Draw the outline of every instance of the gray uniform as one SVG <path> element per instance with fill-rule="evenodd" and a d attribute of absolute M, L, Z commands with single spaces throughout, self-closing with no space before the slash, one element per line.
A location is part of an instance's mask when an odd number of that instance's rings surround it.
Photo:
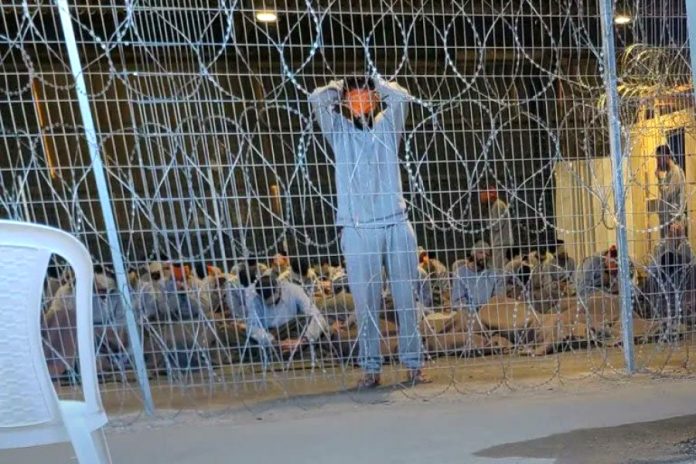
<path fill-rule="evenodd" d="M 148 280 L 139 280 L 135 285 L 132 294 L 133 306 L 136 313 L 140 318 L 150 319 L 166 313 L 167 303 L 164 291 L 164 282 L 161 280 L 156 281 Z"/>
<path fill-rule="evenodd" d="M 666 175 L 663 179 L 659 179 L 659 194 L 658 213 L 660 224 L 663 228 L 661 230 L 664 237 L 666 226 L 675 221 L 680 219 L 685 210 L 685 175 L 682 169 L 676 163 L 672 162 L 669 166 Z"/>
<path fill-rule="evenodd" d="M 508 205 L 500 199 L 496 199 L 490 207 L 488 214 L 488 224 L 486 224 L 487 229 L 484 234 L 487 238 L 488 243 L 490 244 L 493 267 L 500 270 L 503 269 L 507 260 L 506 255 L 507 249 L 513 245 L 513 236 L 512 219 L 511 219 Z"/>
<path fill-rule="evenodd" d="M 197 295 L 197 290 L 192 283 L 188 284 L 184 289 L 178 289 L 175 279 L 171 279 L 166 282 L 164 286 L 167 303 L 167 308 L 170 316 L 175 320 L 189 320 L 201 318 L 205 315 Z"/>
<path fill-rule="evenodd" d="M 386 265 L 399 322 L 399 349 L 401 361 L 410 369 L 419 369 L 422 365 L 421 340 L 418 325 L 420 314 L 416 304 L 415 291 L 418 278 L 417 244 L 415 234 L 407 218 L 405 200 L 403 196 L 399 168 L 398 152 L 407 114 L 410 97 L 406 90 L 395 84 L 376 79 L 376 89 L 387 108 L 375 117 L 373 128 L 361 130 L 337 111 L 341 95 L 341 84 L 335 81 L 314 91 L 310 99 L 318 123 L 335 156 L 335 172 L 338 208 L 337 225 L 343 227 L 341 239 L 342 250 L 345 257 L 350 289 L 355 302 L 359 333 L 360 365 L 368 373 L 378 373 L 381 369 L 380 334 L 378 314 L 382 298 L 382 266 Z"/>
<path fill-rule="evenodd" d="M 229 313 L 225 316 L 240 321 L 244 321 L 247 313 L 246 308 L 247 295 L 251 290 L 242 286 L 237 278 L 232 278 L 225 284 L 225 305 Z"/>
<path fill-rule="evenodd" d="M 605 257 L 601 255 L 589 257 L 585 259 L 576 273 L 576 291 L 580 299 L 584 299 L 594 292 L 601 291 L 609 293 L 618 294 L 619 290 L 619 283 L 618 274 L 607 281 L 604 270 L 604 263 Z M 630 273 L 633 275 L 634 265 L 629 260 Z"/>
<path fill-rule="evenodd" d="M 274 337 L 267 330 L 278 328 L 298 319 L 298 317 L 305 316 L 309 319 L 304 334 L 310 342 L 314 342 L 320 338 L 323 333 L 327 333 L 328 325 L 316 306 L 300 286 L 287 281 L 279 281 L 280 299 L 277 304 L 269 307 L 255 291 L 246 292 L 247 300 L 246 306 L 247 310 L 247 325 L 251 338 L 262 345 L 269 345 L 275 341 Z"/>
<path fill-rule="evenodd" d="M 486 304 L 493 296 L 505 296 L 505 280 L 501 272 L 493 269 L 486 269 L 480 272 L 476 272 L 466 265 L 460 265 L 454 272 L 451 300 L 453 309 L 468 309 L 471 311 L 477 311 L 482 306 Z"/>
<path fill-rule="evenodd" d="M 319 288 L 319 280 L 314 270 L 310 269 L 305 277 L 298 274 L 291 269 L 289 269 L 278 276 L 278 280 L 286 280 L 302 287 L 307 295 L 311 298 L 313 298 Z"/>
<path fill-rule="evenodd" d="M 58 289 L 45 318 L 45 324 L 43 332 L 44 340 L 44 346 L 49 370 L 52 375 L 58 375 L 74 367 L 77 355 L 76 332 L 76 315 L 75 292 L 73 283 L 67 283 Z M 113 279 L 99 273 L 95 275 L 95 286 L 102 290 L 102 294 L 93 293 L 92 302 L 93 319 L 96 351 L 126 352 L 126 342 L 124 337 L 125 319 L 125 313 L 120 296 L 116 291 L 116 285 Z M 97 364 L 99 372 L 107 367 L 103 364 L 108 360 L 98 355 Z"/>

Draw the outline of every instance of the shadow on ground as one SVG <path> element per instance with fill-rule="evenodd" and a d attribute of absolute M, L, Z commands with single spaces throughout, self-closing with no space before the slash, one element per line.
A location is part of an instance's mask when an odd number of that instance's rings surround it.
<path fill-rule="evenodd" d="M 556 464 L 669 464 L 696 463 L 696 416 L 690 415 L 659 421 L 638 423 L 614 427 L 586 429 L 554 435 L 538 439 L 495 446 L 475 453 L 476 456 L 491 458 L 523 458 L 556 459 Z"/>

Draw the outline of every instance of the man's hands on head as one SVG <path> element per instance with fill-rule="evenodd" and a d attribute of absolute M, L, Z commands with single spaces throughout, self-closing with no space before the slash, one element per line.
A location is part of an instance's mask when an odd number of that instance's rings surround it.
<path fill-rule="evenodd" d="M 337 79 L 329 82 L 329 87 L 333 88 L 339 92 L 339 95 L 342 94 L 344 87 L 344 80 L 342 79 Z"/>

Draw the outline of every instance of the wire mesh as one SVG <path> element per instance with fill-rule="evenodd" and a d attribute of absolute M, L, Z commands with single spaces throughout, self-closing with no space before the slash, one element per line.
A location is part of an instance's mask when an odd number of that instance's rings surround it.
<path fill-rule="evenodd" d="M 640 371 L 669 375 L 690 375 L 695 286 L 691 223 L 694 135 L 693 92 L 684 1 L 630 1 L 614 3 L 620 117 L 622 125 L 626 223 L 617 223 L 613 196 L 599 10 L 597 1 L 335 1 L 275 2 L 134 0 L 122 2 L 69 2 L 110 192 L 149 375 L 158 406 L 220 392 L 293 395 L 352 386 L 363 370 L 375 374 L 382 363 L 430 372 L 438 385 L 466 392 L 540 385 L 563 378 L 623 376 L 615 230 L 624 226 L 629 236 L 637 365 Z M 56 5 L 48 1 L 2 2 L 0 93 L 3 97 L 0 217 L 44 223 L 70 231 L 87 245 L 98 265 L 94 304 L 102 391 L 123 408 L 139 397 L 132 352 L 112 271 L 113 263 Z M 78 380 L 70 339 L 74 324 L 70 275 L 56 259 L 47 279 L 44 330 L 50 370 L 69 396 Z M 348 104 L 352 78 L 370 78 L 377 95 L 373 117 L 354 117 Z M 655 155 L 660 145 L 669 145 L 672 162 Z M 386 375 L 402 381 L 404 374 L 387 369 Z M 262 13 L 273 13 L 277 19 L 264 23 Z"/>

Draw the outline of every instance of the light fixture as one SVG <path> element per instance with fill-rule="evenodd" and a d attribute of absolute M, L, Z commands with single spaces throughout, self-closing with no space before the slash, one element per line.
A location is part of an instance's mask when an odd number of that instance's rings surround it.
<path fill-rule="evenodd" d="M 260 10 L 262 11 L 257 11 L 255 14 L 256 19 L 260 22 L 269 23 L 277 21 L 278 17 L 277 13 L 275 11 L 265 10 Z"/>
<path fill-rule="evenodd" d="M 614 23 L 617 25 L 624 25 L 629 24 L 632 20 L 632 19 L 629 15 L 623 14 L 619 14 L 615 16 Z"/>

